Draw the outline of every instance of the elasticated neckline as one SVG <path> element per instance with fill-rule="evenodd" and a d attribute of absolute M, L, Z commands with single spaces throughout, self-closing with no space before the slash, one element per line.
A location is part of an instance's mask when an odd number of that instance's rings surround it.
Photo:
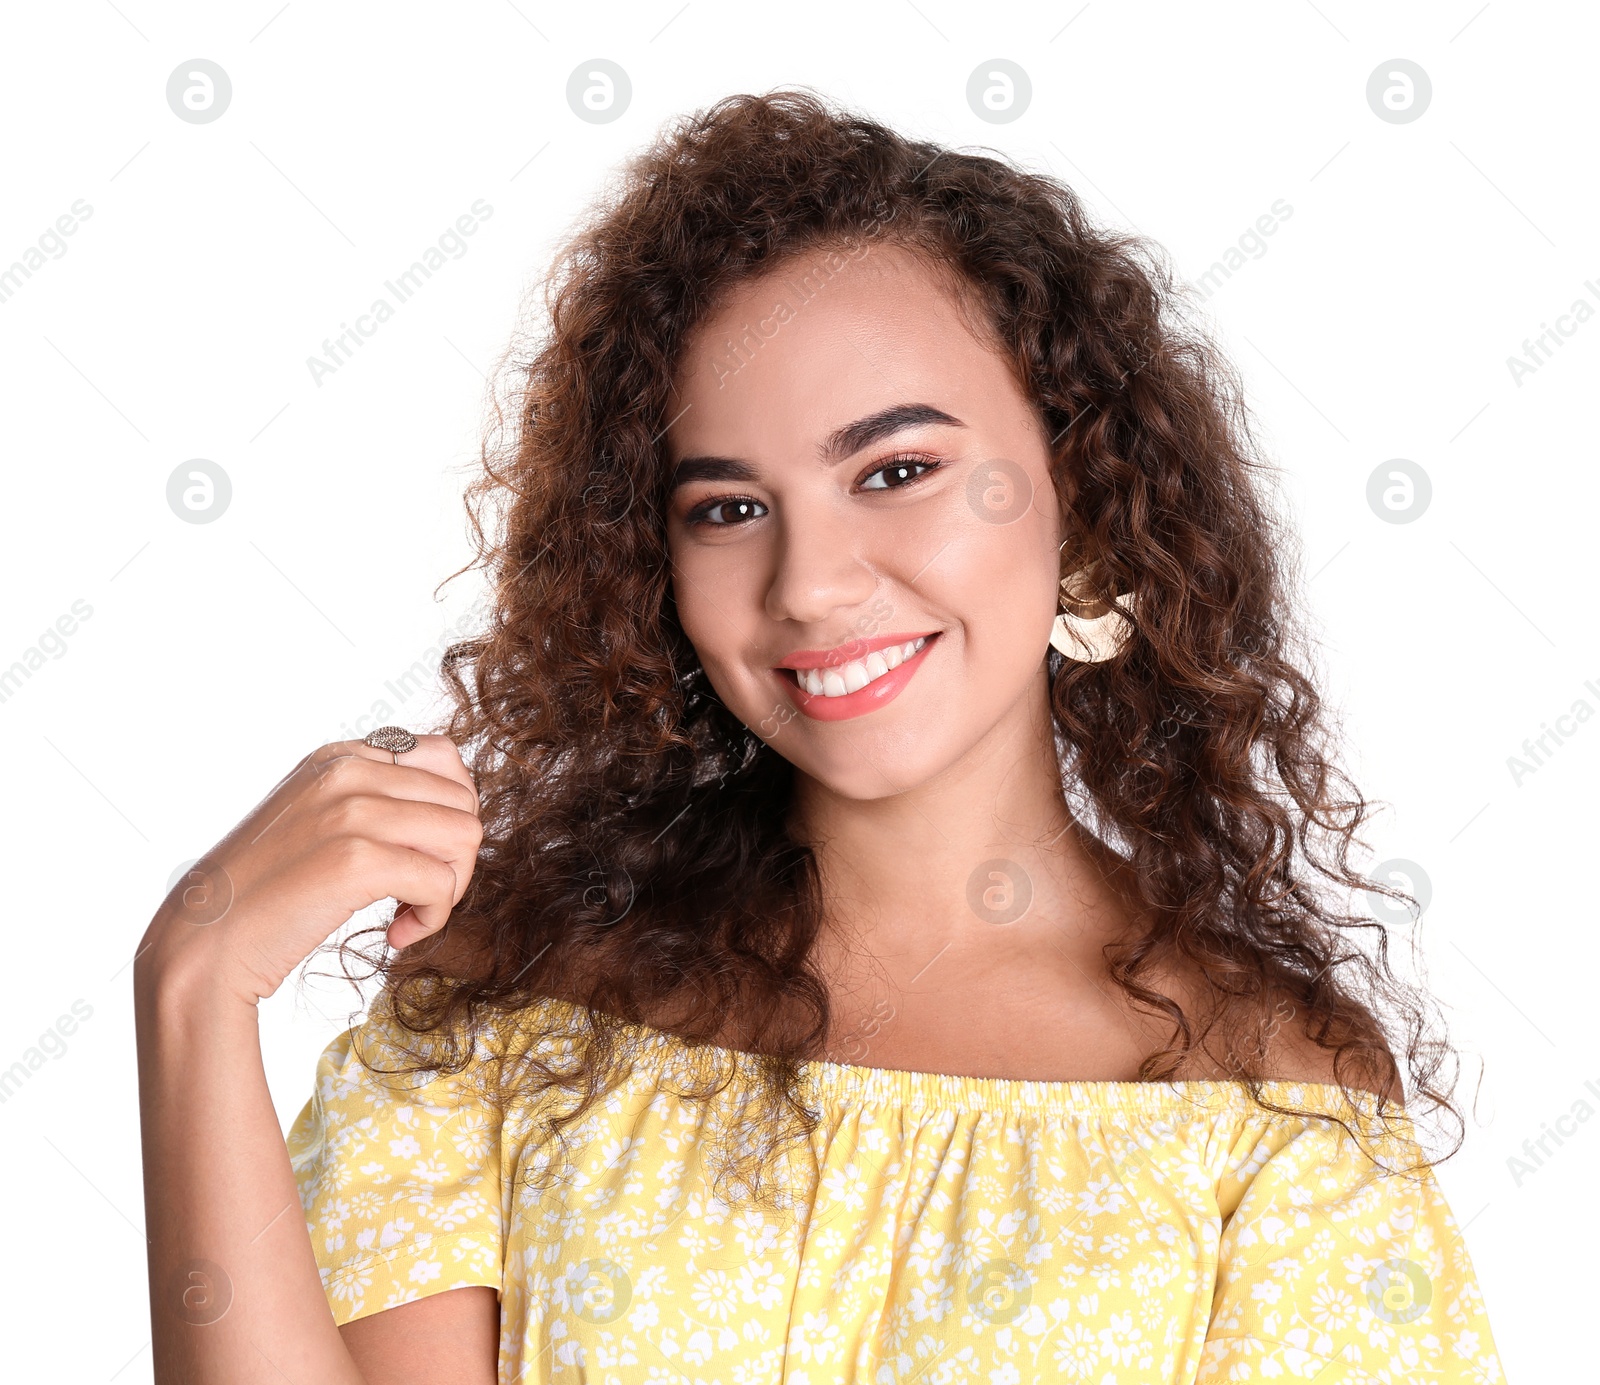
<path fill-rule="evenodd" d="M 1263 1111 L 1244 1082 L 1239 1080 L 1195 1079 L 1163 1082 L 1005 1078 L 862 1066 L 817 1059 L 799 1063 L 803 1090 L 811 1100 L 832 1105 L 1030 1112 L 1047 1115 L 1181 1119 L 1202 1112 Z M 762 1059 L 756 1053 L 709 1044 L 692 1045 L 672 1032 L 607 1014 L 608 1023 L 638 1039 L 640 1065 L 653 1073 L 674 1062 L 708 1063 L 746 1078 L 754 1076 Z M 1372 1115 L 1378 1099 L 1371 1093 L 1359 1093 L 1357 1106 L 1334 1084 L 1278 1079 L 1258 1084 L 1263 1101 L 1333 1118 Z M 560 1016 L 564 1024 L 581 1020 L 585 1007 L 553 997 L 541 997 L 531 1008 Z"/>

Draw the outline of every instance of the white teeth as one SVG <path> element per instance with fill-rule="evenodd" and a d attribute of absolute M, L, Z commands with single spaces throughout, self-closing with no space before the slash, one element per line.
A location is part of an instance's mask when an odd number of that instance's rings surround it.
<path fill-rule="evenodd" d="M 855 692 L 888 673 L 925 646 L 928 637 L 921 637 L 912 641 L 873 652 L 864 658 L 834 668 L 798 671 L 799 684 L 809 693 L 815 696 L 839 697 Z"/>

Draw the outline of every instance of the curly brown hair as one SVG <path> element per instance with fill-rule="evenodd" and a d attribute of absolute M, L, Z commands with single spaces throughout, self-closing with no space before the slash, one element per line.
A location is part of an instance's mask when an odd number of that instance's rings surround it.
<path fill-rule="evenodd" d="M 552 265 L 543 327 L 491 426 L 466 501 L 478 558 L 493 582 L 489 628 L 447 650 L 442 665 L 454 706 L 441 730 L 459 745 L 481 793 L 484 840 L 474 876 L 439 943 L 370 961 L 406 1029 L 463 1033 L 553 995 L 577 1006 L 583 1023 L 561 1069 L 528 1050 L 518 1080 L 567 1088 L 576 1102 L 547 1108 L 544 1135 L 557 1137 L 626 1071 L 637 1024 L 670 1029 L 698 1053 L 728 1053 L 715 1042 L 734 1015 L 763 1076 L 768 1152 L 816 1123 L 795 1082 L 829 1031 L 829 989 L 810 960 L 825 914 L 815 857 L 785 830 L 793 766 L 717 700 L 676 617 L 665 536 L 667 428 L 680 345 L 730 288 L 803 252 L 892 243 L 944 271 L 983 316 L 1043 421 L 1077 567 L 1092 570 L 1099 594 L 1136 593 L 1136 633 L 1112 661 L 1080 664 L 1049 653 L 1050 697 L 1070 791 L 1098 837 L 1129 865 L 1150 931 L 1107 951 L 1112 977 L 1137 1007 L 1170 1022 L 1170 1042 L 1145 1062 L 1141 1079 L 1169 1079 L 1193 1053 L 1214 1049 L 1263 1106 L 1261 1061 L 1286 997 L 1352 1101 L 1377 1091 L 1379 1115 L 1396 1114 L 1402 1053 L 1412 1121 L 1424 1105 L 1462 1125 L 1451 1097 L 1456 1062 L 1427 993 L 1394 973 L 1382 924 L 1337 907 L 1359 890 L 1416 901 L 1353 870 L 1347 857 L 1370 807 L 1334 764 L 1323 703 L 1289 653 L 1310 648 L 1287 603 L 1293 539 L 1261 498 L 1265 475 L 1233 370 L 1201 332 L 1181 322 L 1183 289 L 1147 242 L 1096 227 L 1068 186 L 1001 160 L 914 140 L 801 89 L 731 97 L 674 124 L 626 172 Z M 1187 1009 L 1151 982 L 1174 959 L 1204 976 L 1216 1003 Z M 432 1049 L 429 1066 L 460 1070 L 469 1054 Z"/>

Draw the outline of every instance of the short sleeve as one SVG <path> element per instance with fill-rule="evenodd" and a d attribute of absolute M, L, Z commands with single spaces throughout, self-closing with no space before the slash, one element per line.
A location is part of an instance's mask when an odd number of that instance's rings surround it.
<path fill-rule="evenodd" d="M 1429 1168 L 1390 1172 L 1403 1166 L 1405 1147 L 1379 1142 L 1380 1167 L 1336 1122 L 1288 1120 L 1250 1130 L 1233 1151 L 1218 1196 L 1224 1213 L 1214 1303 L 1196 1382 L 1314 1379 L 1321 1385 L 1348 1381 L 1482 1383 L 1504 1380 L 1464 1238 Z"/>
<path fill-rule="evenodd" d="M 504 1213 L 502 1202 L 500 1115 L 472 1081 L 473 1067 L 453 1076 L 432 1070 L 394 1071 L 417 1065 L 396 1043 L 396 1038 L 413 1048 L 428 1040 L 397 1028 L 385 993 L 375 1001 L 366 1019 L 331 1042 L 318 1059 L 313 1093 L 285 1137 L 327 1300 L 338 1325 L 438 1292 L 477 1284 L 501 1290 Z"/>

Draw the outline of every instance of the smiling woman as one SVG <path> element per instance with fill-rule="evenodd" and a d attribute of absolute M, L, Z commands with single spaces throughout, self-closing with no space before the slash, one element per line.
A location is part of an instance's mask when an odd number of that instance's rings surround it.
<path fill-rule="evenodd" d="M 541 1381 L 1215 1380 L 1345 1373 L 1377 1379 L 1497 1380 L 1500 1369 L 1462 1235 L 1437 1187 L 1419 1116 L 1451 1129 L 1451 1064 L 1428 998 L 1391 974 L 1379 925 L 1350 908 L 1352 890 L 1406 896 L 1365 879 L 1347 859 L 1368 807 L 1337 771 L 1316 688 L 1298 666 L 1289 536 L 1272 517 L 1233 375 L 1211 345 L 1179 329 L 1171 281 L 1141 243 L 1096 228 L 1067 187 L 996 160 L 919 143 L 800 92 L 734 97 L 682 122 L 638 160 L 556 265 L 548 329 L 522 368 L 514 430 L 494 437 L 467 499 L 494 594 L 490 629 L 444 655 L 456 708 L 434 736 L 325 746 L 310 761 L 361 790 L 357 808 L 316 793 L 265 805 L 212 866 L 274 882 L 253 895 L 364 901 L 380 882 L 411 901 L 372 962 L 384 981 L 366 1019 L 329 1043 L 288 1148 L 310 1236 L 248 1302 L 288 1298 L 327 1378 Z M 230 952 L 181 930 L 146 976 L 188 997 L 252 965 L 237 987 L 268 992 L 303 957 L 309 920 L 272 932 L 247 908 Z M 377 821 L 392 858 L 365 841 L 315 893 L 259 839 L 316 843 Z M 727 345 L 826 269 L 827 280 L 729 370 Z M 336 1358 L 309 1313 L 311 1258 L 348 1357 Z M 359 873 L 389 859 L 446 880 Z"/>
<path fill-rule="evenodd" d="M 748 726 L 773 699 L 789 700 L 808 721 L 834 723 L 895 709 L 892 726 L 881 716 L 859 734 L 792 736 L 784 757 L 799 769 L 796 807 L 887 823 L 884 799 L 906 783 L 955 786 L 983 737 L 1039 743 L 1046 676 L 1042 647 L 1056 613 L 1057 551 L 1065 535 L 1043 422 L 1021 388 L 993 331 L 977 327 L 946 274 L 913 249 L 888 245 L 863 258 L 847 283 L 796 316 L 779 345 L 730 382 L 718 378 L 703 347 L 768 297 L 783 267 L 745 282 L 685 342 L 674 383 L 679 410 L 669 432 L 669 450 L 678 452 L 667 529 L 680 621 L 721 701 Z M 877 665 L 858 637 L 822 648 L 806 648 L 811 634 L 843 633 L 843 619 L 876 599 L 891 610 Z M 1040 756 L 1033 771 L 1013 784 L 1043 804 L 1054 756 Z M 824 809 L 807 784 L 859 808 Z M 809 687 L 785 673 L 786 667 L 810 670 Z M 893 771 L 879 751 L 895 736 Z M 993 479 L 1012 481 L 994 504 Z"/>

